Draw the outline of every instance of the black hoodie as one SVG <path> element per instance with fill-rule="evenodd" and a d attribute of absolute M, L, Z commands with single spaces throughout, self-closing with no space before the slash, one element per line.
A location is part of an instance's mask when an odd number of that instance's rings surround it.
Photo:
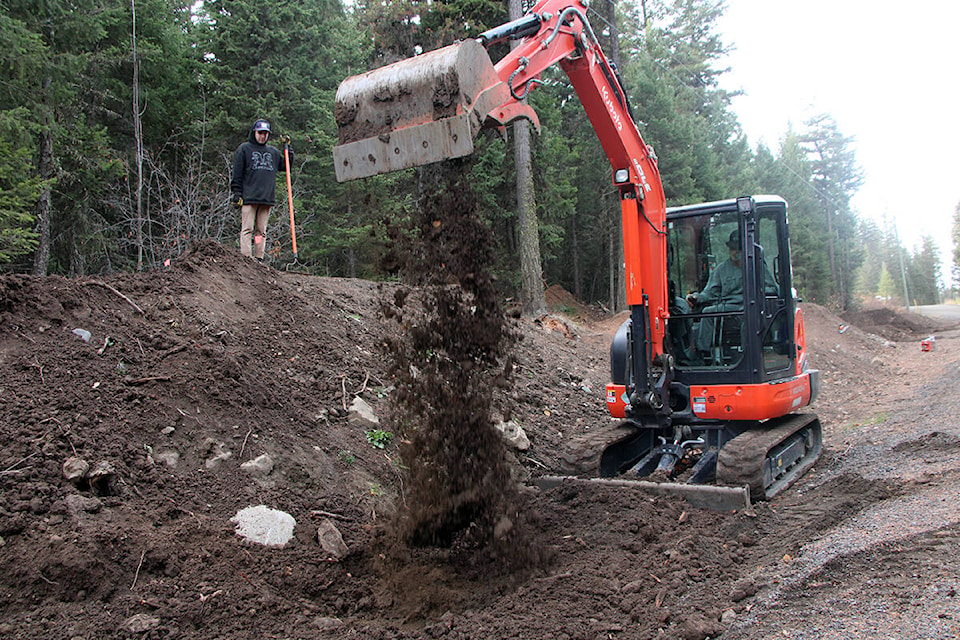
<path fill-rule="evenodd" d="M 231 190 L 235 198 L 242 197 L 244 204 L 254 204 L 273 205 L 275 201 L 276 181 L 277 172 L 286 170 L 282 152 L 271 145 L 257 143 L 254 131 L 251 127 L 247 141 L 239 146 L 235 152 L 234 165 L 231 183 Z M 293 150 L 289 149 L 289 159 L 292 164 L 294 157 Z"/>

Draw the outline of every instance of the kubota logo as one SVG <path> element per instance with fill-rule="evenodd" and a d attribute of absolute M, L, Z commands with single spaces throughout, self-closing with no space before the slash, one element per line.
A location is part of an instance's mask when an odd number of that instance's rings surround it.
<path fill-rule="evenodd" d="M 618 131 L 622 131 L 622 121 L 620 115 L 616 110 L 616 106 L 611 98 L 610 98 L 608 89 L 605 85 L 602 89 L 602 98 L 611 116 Z"/>
<path fill-rule="evenodd" d="M 636 158 L 634 158 L 633 161 L 634 166 L 639 176 L 645 192 L 652 191 L 652 188 L 648 181 L 644 172 L 640 164 Z"/>

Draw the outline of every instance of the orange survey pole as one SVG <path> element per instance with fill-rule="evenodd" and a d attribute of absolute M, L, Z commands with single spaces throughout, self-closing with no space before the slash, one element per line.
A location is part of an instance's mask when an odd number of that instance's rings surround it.
<path fill-rule="evenodd" d="M 284 155 L 286 178 L 288 203 L 290 222 L 290 228 L 292 243 L 292 248 L 294 259 L 293 265 L 298 264 L 298 254 L 296 238 L 294 214 L 291 181 L 291 174 L 289 156 L 289 143 L 284 143 Z"/>

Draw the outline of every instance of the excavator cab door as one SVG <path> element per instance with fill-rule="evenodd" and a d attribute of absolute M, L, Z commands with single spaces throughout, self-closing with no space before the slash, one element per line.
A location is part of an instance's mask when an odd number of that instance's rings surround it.
<path fill-rule="evenodd" d="M 789 237 L 785 202 L 775 201 L 757 206 L 755 218 L 755 277 L 762 314 L 758 319 L 759 350 L 761 370 L 765 379 L 774 379 L 787 375 L 793 368 L 796 351 L 794 343 L 794 330 L 793 325 L 795 304 L 792 293 L 792 273 L 789 252 Z"/>

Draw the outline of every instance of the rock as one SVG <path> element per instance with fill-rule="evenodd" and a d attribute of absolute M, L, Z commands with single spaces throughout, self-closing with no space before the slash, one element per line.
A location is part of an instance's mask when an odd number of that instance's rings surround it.
<path fill-rule="evenodd" d="M 293 536 L 293 532 L 296 522 L 292 516 L 282 511 L 271 509 L 262 504 L 254 507 L 248 507 L 238 512 L 230 521 L 236 523 L 236 533 L 246 540 L 267 546 L 283 547 Z"/>
<path fill-rule="evenodd" d="M 680 627 L 680 637 L 684 640 L 705 640 L 708 638 L 716 637 L 722 630 L 716 622 L 707 619 L 701 614 L 697 613 L 693 613 L 684 620 Z"/>
<path fill-rule="evenodd" d="M 169 435 L 175 432 L 175 428 L 171 426 L 168 426 L 164 428 L 159 432 L 163 435 Z"/>
<path fill-rule="evenodd" d="M 71 494 L 66 496 L 65 501 L 68 511 L 72 516 L 77 517 L 85 513 L 89 513 L 94 514 L 99 512 L 102 508 L 102 503 L 98 498 L 85 496 L 80 494 Z"/>
<path fill-rule="evenodd" d="M 730 598 L 732 602 L 739 602 L 749 597 L 753 596 L 758 592 L 759 588 L 757 584 L 751 580 L 747 580 L 736 584 L 733 588 L 730 594 Z"/>
<path fill-rule="evenodd" d="M 200 456 L 204 461 L 206 469 L 213 469 L 217 467 L 224 461 L 232 457 L 232 452 L 225 448 L 225 444 L 212 438 L 206 438 L 200 446 Z"/>
<path fill-rule="evenodd" d="M 174 450 L 161 450 L 153 454 L 154 459 L 170 468 L 176 468 L 179 462 L 180 454 Z"/>
<path fill-rule="evenodd" d="M 726 609 L 721 615 L 720 620 L 722 624 L 727 625 L 733 622 L 736 618 L 736 614 L 735 610 L 731 609 Z"/>
<path fill-rule="evenodd" d="M 86 476 L 92 487 L 101 495 L 115 495 L 116 473 L 114 466 L 108 461 L 99 461 L 89 470 Z"/>
<path fill-rule="evenodd" d="M 266 477 L 271 473 L 274 467 L 274 463 L 271 457 L 267 454 L 262 454 L 256 458 L 240 464 L 242 469 L 254 477 Z"/>
<path fill-rule="evenodd" d="M 337 629 L 343 626 L 343 622 L 338 618 L 321 616 L 314 619 L 314 625 L 321 630 L 328 630 Z"/>
<path fill-rule="evenodd" d="M 351 425 L 366 429 L 371 429 L 378 428 L 380 423 L 371 405 L 357 395 L 354 399 L 350 407 L 348 419 Z"/>
<path fill-rule="evenodd" d="M 139 613 L 128 618 L 121 624 L 121 629 L 125 630 L 131 633 L 138 634 L 154 630 L 160 625 L 161 621 L 159 618 L 147 614 Z"/>
<path fill-rule="evenodd" d="M 318 526 L 317 538 L 323 550 L 330 556 L 337 560 L 342 559 L 349 555 L 350 551 L 337 527 L 331 519 L 324 519 Z"/>
<path fill-rule="evenodd" d="M 90 332 L 81 328 L 77 328 L 72 331 L 72 333 L 81 339 L 86 342 L 90 341 L 92 336 Z"/>
<path fill-rule="evenodd" d="M 744 533 L 740 533 L 737 537 L 737 542 L 745 547 L 751 547 L 757 545 L 757 539 L 749 534 Z"/>
<path fill-rule="evenodd" d="M 506 443 L 518 450 L 524 451 L 530 448 L 530 442 L 521 426 L 512 420 L 505 422 L 501 421 L 494 426 L 501 432 Z"/>
<path fill-rule="evenodd" d="M 63 477 L 67 480 L 75 484 L 84 480 L 90 468 L 89 463 L 83 459 L 75 457 L 71 457 L 64 462 L 62 468 Z"/>

